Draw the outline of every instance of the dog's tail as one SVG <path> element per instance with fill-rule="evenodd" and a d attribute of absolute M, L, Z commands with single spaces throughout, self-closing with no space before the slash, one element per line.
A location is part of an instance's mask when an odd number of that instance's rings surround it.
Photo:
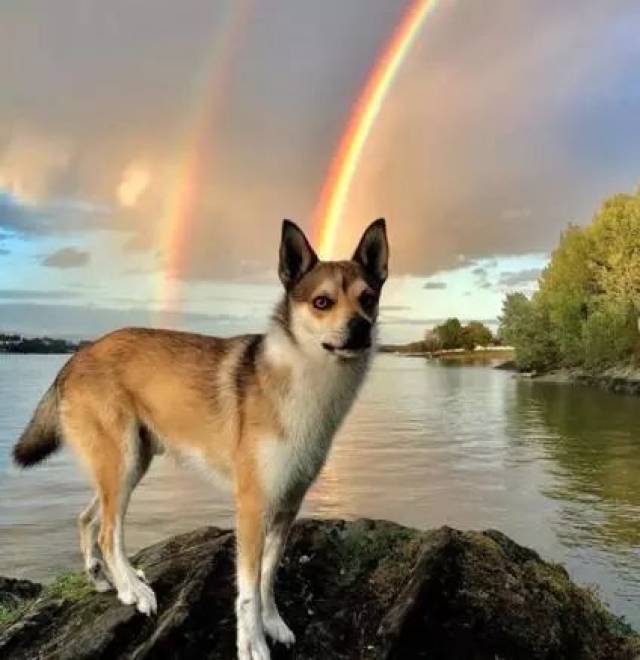
<path fill-rule="evenodd" d="M 61 436 L 59 426 L 58 399 L 57 384 L 54 382 L 40 401 L 29 423 L 13 449 L 13 457 L 16 464 L 24 468 L 35 465 L 61 447 Z"/>

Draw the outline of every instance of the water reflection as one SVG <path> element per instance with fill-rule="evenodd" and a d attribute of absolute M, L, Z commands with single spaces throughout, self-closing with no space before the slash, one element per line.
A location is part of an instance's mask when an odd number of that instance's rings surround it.
<path fill-rule="evenodd" d="M 550 496 L 565 503 L 566 514 L 571 520 L 573 529 L 566 541 L 573 543 L 586 539 L 605 545 L 614 544 L 631 549 L 640 548 L 640 438 L 638 432 L 640 413 L 640 403 L 636 397 L 612 394 L 588 387 L 554 384 L 518 382 L 516 392 L 520 427 L 526 426 L 526 440 L 538 442 L 544 449 L 546 458 L 553 461 L 548 470 L 557 478 L 543 491 Z"/>

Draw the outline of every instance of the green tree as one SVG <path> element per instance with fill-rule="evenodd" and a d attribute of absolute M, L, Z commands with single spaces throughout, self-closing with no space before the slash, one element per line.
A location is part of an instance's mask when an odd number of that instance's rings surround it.
<path fill-rule="evenodd" d="M 478 321 L 471 321 L 462 328 L 462 345 L 467 350 L 472 350 L 477 346 L 487 346 L 492 343 L 493 337 L 491 330 L 485 325 Z"/>
<path fill-rule="evenodd" d="M 539 278 L 539 289 L 530 301 L 521 294 L 510 294 L 504 301 L 500 332 L 501 338 L 516 348 L 516 362 L 537 369 L 562 365 L 571 366 L 582 365 L 596 370 L 628 359 L 639 351 L 640 271 L 640 191 L 633 195 L 615 195 L 604 203 L 591 224 L 585 227 L 569 226 L 563 233 L 547 267 Z"/>
<path fill-rule="evenodd" d="M 606 201 L 595 218 L 590 228 L 593 244 L 592 262 L 596 280 L 601 291 L 606 293 L 606 297 L 624 305 L 628 303 L 633 304 L 635 310 L 640 310 L 640 190 L 634 195 L 617 195 Z"/>
<path fill-rule="evenodd" d="M 557 346 L 560 360 L 563 364 L 570 365 L 582 364 L 584 357 L 584 350 L 582 336 L 582 326 L 589 313 L 591 304 L 598 291 L 592 258 L 593 250 L 593 241 L 589 233 L 581 228 L 570 225 L 561 236 L 559 244 L 553 253 L 549 264 L 542 274 L 539 281 L 539 290 L 535 296 L 535 303 L 548 314 L 554 342 Z"/>
<path fill-rule="evenodd" d="M 499 335 L 506 344 L 514 346 L 515 350 L 515 361 L 518 368 L 523 371 L 544 371 L 554 366 L 558 359 L 558 350 L 553 338 L 552 325 L 547 311 L 544 307 L 528 299 L 523 293 L 512 293 L 505 298 L 500 322 Z"/>
<path fill-rule="evenodd" d="M 625 304 L 614 300 L 603 304 L 590 315 L 583 326 L 583 337 L 585 353 L 585 366 L 590 369 L 601 369 L 616 364 L 630 357 L 637 342 L 638 336 L 635 308 L 630 304 Z"/>
<path fill-rule="evenodd" d="M 442 349 L 453 349 L 462 347 L 462 326 L 460 322 L 457 318 L 450 318 L 440 325 L 435 327 L 433 331 L 438 337 L 442 345 Z"/>

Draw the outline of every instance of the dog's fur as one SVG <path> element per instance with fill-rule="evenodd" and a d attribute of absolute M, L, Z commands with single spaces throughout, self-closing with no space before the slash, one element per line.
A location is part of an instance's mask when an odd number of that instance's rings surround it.
<path fill-rule="evenodd" d="M 150 615 L 157 610 L 155 594 L 124 554 L 123 522 L 131 493 L 146 471 L 155 453 L 166 452 L 195 460 L 230 483 L 234 489 L 237 513 L 237 642 L 239 659 L 257 660 L 270 658 L 264 633 L 285 644 L 294 643 L 294 636 L 278 613 L 273 592 L 275 574 L 289 530 L 307 490 L 324 463 L 334 434 L 350 407 L 363 380 L 373 351 L 379 294 L 387 275 L 388 250 L 384 220 L 378 220 L 367 228 L 351 261 L 319 262 L 302 231 L 288 220 L 283 223 L 279 270 L 285 293 L 266 334 L 221 339 L 180 332 L 144 329 L 124 329 L 112 333 L 79 351 L 61 370 L 14 449 L 14 460 L 23 467 L 37 463 L 64 443 L 71 445 L 86 465 L 97 493 L 78 521 L 86 571 L 97 590 L 115 589 L 122 603 L 135 604 L 139 611 Z"/>

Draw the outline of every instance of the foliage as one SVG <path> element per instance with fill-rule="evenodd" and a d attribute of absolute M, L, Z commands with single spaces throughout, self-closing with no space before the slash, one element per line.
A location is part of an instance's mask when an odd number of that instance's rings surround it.
<path fill-rule="evenodd" d="M 503 304 L 502 316 L 500 320 L 500 335 L 504 342 L 516 348 L 515 361 L 518 369 L 525 371 L 543 371 L 552 367 L 558 357 L 558 348 L 554 341 L 552 324 L 547 311 L 544 307 L 528 299 L 523 293 L 514 293 L 507 296 Z"/>
<path fill-rule="evenodd" d="M 433 331 L 438 337 L 444 350 L 459 348 L 462 346 L 462 326 L 460 322 L 457 318 L 450 318 L 440 325 L 435 327 Z"/>
<path fill-rule="evenodd" d="M 482 323 L 478 321 L 472 321 L 462 328 L 462 346 L 467 350 L 472 350 L 477 346 L 487 346 L 491 344 L 493 340 L 493 336 L 490 329 Z"/>
<path fill-rule="evenodd" d="M 638 343 L 638 313 L 640 309 L 640 191 L 634 195 L 617 195 L 606 201 L 590 225 L 583 227 L 571 225 L 564 231 L 547 267 L 540 277 L 538 290 L 530 300 L 521 293 L 509 293 L 504 300 L 499 332 L 502 340 L 514 346 L 516 363 L 522 369 L 544 370 L 558 366 L 583 366 L 589 369 L 600 369 L 629 359 Z"/>
<path fill-rule="evenodd" d="M 637 324 L 634 309 L 631 305 L 620 304 L 613 301 L 606 305 L 602 305 L 590 315 L 583 325 L 583 340 L 585 356 L 584 366 L 590 369 L 599 369 L 623 360 L 632 354 L 637 338 Z"/>
<path fill-rule="evenodd" d="M 493 341 L 493 336 L 490 329 L 479 321 L 471 321 L 467 325 L 463 326 L 458 318 L 450 318 L 442 324 L 436 327 L 425 335 L 425 345 L 437 346 L 437 348 L 426 350 L 436 350 L 443 349 L 447 350 L 456 349 L 474 350 L 475 346 L 489 346 Z"/>

